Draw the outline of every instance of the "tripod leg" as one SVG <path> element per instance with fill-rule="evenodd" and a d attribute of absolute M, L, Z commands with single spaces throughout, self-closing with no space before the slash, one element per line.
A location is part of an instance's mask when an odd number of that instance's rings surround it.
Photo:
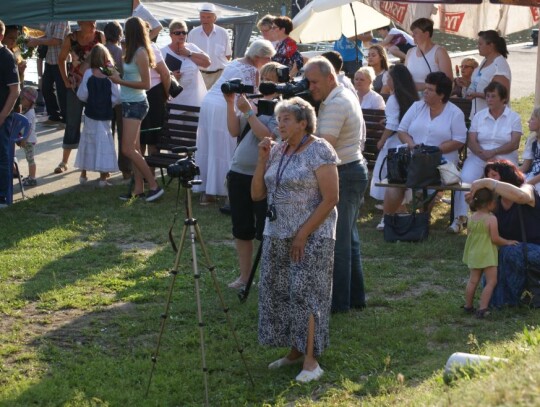
<path fill-rule="evenodd" d="M 180 258 L 183 249 L 188 228 L 187 225 L 184 225 L 181 236 L 179 249 L 178 250 L 173 267 L 170 272 L 172 278 L 170 283 L 164 312 L 161 316 L 161 323 L 157 341 L 156 348 L 152 357 L 152 367 L 147 387 L 145 396 L 148 396 L 149 391 L 156 365 L 161 343 L 161 341 L 165 328 L 166 322 L 168 315 L 170 307 L 174 285 L 177 277 Z"/>
<path fill-rule="evenodd" d="M 193 226 L 195 230 L 196 236 L 200 245 L 209 271 L 210 271 L 214 288 L 218 296 L 222 309 L 225 314 L 228 325 L 236 344 L 237 350 L 240 356 L 250 380 L 252 386 L 254 386 L 254 382 L 243 353 L 243 349 L 229 314 L 229 309 L 225 303 L 223 295 L 221 291 L 215 271 L 215 266 L 211 262 L 207 249 L 201 234 L 199 226 L 195 223 Z"/>
<path fill-rule="evenodd" d="M 187 219 L 190 223 L 189 230 L 190 228 L 190 235 L 192 254 L 192 259 L 194 275 L 196 298 L 198 323 L 200 338 L 203 378 L 205 390 L 205 405 L 209 406 L 208 383 L 208 370 L 206 364 L 206 360 L 204 336 L 204 323 L 202 317 L 202 312 L 199 281 L 200 279 L 200 274 L 198 270 L 197 254 L 196 249 L 196 243 L 195 239 L 197 227 L 196 221 L 193 219 Z M 200 240 L 200 236 L 198 233 L 197 236 Z"/>
<path fill-rule="evenodd" d="M 238 296 L 241 303 L 243 303 L 247 300 L 256 272 L 257 268 L 259 264 L 262 252 L 262 248 L 263 240 L 259 244 L 255 259 L 253 263 L 248 281 L 246 285 L 243 289 L 239 291 Z"/>

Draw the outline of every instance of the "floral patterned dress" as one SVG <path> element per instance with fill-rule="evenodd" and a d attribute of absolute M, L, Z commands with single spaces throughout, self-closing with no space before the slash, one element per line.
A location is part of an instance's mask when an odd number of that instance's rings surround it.
<path fill-rule="evenodd" d="M 96 31 L 93 40 L 89 43 L 85 45 L 81 45 L 77 40 L 76 35 L 77 32 L 70 34 L 71 47 L 70 48 L 71 61 L 68 65 L 68 77 L 77 89 L 82 80 L 84 73 L 89 66 L 86 60 L 89 56 L 92 49 L 97 43 L 101 43 L 101 31 Z"/>
<path fill-rule="evenodd" d="M 258 335 L 260 344 L 283 347 L 293 347 L 306 354 L 306 347 L 309 317 L 313 314 L 315 321 L 314 350 L 315 356 L 320 355 L 329 343 L 329 323 L 337 211 L 335 207 L 325 221 L 308 238 L 304 252 L 304 257 L 299 263 L 292 262 L 290 256 L 290 247 L 296 233 L 301 226 L 311 215 L 322 200 L 315 172 L 322 165 L 337 165 L 338 159 L 335 150 L 323 139 L 316 139 L 301 152 L 284 158 L 281 169 L 283 170 L 279 185 L 276 190 L 276 178 L 280 160 L 284 153 L 286 144 L 277 145 L 272 149 L 265 177 L 268 201 L 275 206 L 276 221 L 267 220 L 264 233 L 259 292 L 259 324 Z"/>

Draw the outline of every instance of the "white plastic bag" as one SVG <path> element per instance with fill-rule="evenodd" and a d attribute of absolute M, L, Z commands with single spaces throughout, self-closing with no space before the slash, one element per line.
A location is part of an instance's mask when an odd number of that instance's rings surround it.
<path fill-rule="evenodd" d="M 456 166 L 453 162 L 447 162 L 442 164 L 437 167 L 440 173 L 442 185 L 446 185 L 461 184 L 461 176 L 459 171 Z"/>

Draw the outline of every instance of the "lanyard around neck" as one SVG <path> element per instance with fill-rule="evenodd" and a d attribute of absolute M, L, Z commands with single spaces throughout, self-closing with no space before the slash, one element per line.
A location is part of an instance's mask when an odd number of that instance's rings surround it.
<path fill-rule="evenodd" d="M 289 147 L 289 145 L 287 144 L 281 156 L 277 171 L 276 178 L 276 187 L 275 189 L 277 190 L 281 182 L 283 174 L 287 166 L 292 158 L 298 151 L 306 142 L 309 136 L 307 133 L 302 139 L 298 146 L 296 148 L 291 154 L 288 158 L 283 167 L 283 170 L 282 167 L 283 161 L 287 151 Z"/>

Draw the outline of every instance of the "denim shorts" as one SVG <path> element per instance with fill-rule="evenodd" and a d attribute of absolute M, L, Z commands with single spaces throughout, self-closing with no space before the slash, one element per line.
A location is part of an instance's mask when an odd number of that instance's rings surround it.
<path fill-rule="evenodd" d="M 148 112 L 149 108 L 149 104 L 146 100 L 139 102 L 122 102 L 122 117 L 129 119 L 143 120 Z"/>

